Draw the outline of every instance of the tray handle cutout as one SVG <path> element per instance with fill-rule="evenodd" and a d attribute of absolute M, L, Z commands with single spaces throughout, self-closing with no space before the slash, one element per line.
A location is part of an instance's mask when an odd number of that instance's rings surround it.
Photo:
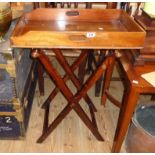
<path fill-rule="evenodd" d="M 71 41 L 76 41 L 80 42 L 87 41 L 87 37 L 84 35 L 70 35 L 69 38 Z"/>
<path fill-rule="evenodd" d="M 77 11 L 67 11 L 66 14 L 68 16 L 79 16 L 79 12 Z"/>

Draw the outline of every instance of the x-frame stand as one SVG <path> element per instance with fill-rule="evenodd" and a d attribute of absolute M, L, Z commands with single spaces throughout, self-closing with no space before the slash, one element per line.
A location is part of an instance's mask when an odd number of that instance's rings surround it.
<path fill-rule="evenodd" d="M 42 64 L 49 75 L 56 85 L 56 87 L 52 92 L 44 103 L 42 107 L 45 109 L 45 114 L 44 121 L 43 130 L 42 134 L 37 141 L 38 143 L 42 143 L 49 135 L 69 113 L 73 109 L 81 119 L 90 130 L 95 137 L 99 140 L 102 141 L 104 140 L 98 130 L 94 112 L 96 112 L 97 111 L 93 103 L 87 94 L 87 92 L 96 82 L 102 75 L 105 70 L 110 66 L 110 63 L 113 62 L 114 58 L 114 54 L 107 56 L 107 58 L 103 60 L 99 67 L 96 70 L 88 79 L 82 86 L 80 82 L 73 72 L 87 57 L 88 51 L 83 49 L 80 55 L 70 67 L 69 65 L 62 53 L 61 50 L 57 49 L 52 49 L 55 54 L 56 58 L 65 71 L 66 73 L 62 79 L 60 75 L 57 71 L 53 66 L 48 58 L 48 57 L 43 51 L 39 49 L 40 50 L 33 50 L 31 54 L 32 58 L 37 58 Z M 48 120 L 49 114 L 49 109 L 50 103 L 54 98 L 59 91 L 62 93 L 68 102 L 66 106 L 55 119 L 50 125 Z M 82 108 L 78 103 L 83 97 L 89 107 L 92 120 L 92 122 Z M 69 78 L 77 88 L 77 93 L 74 95 L 65 83 Z"/>

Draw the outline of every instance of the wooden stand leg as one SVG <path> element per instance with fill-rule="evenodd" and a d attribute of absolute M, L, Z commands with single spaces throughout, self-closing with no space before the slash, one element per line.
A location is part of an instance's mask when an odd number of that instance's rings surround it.
<path fill-rule="evenodd" d="M 89 110 L 91 115 L 91 119 L 94 126 L 97 130 L 98 130 L 98 129 L 95 116 L 93 109 L 90 105 L 89 108 Z"/>
<path fill-rule="evenodd" d="M 103 79 L 103 76 L 101 76 L 99 80 L 96 82 L 95 87 L 95 96 L 98 97 L 100 96 L 101 87 Z M 97 63 L 97 66 L 95 67 L 98 67 L 104 58 L 106 56 L 102 54 L 104 53 L 100 53 L 99 56 Z"/>
<path fill-rule="evenodd" d="M 151 101 L 155 101 L 155 95 L 152 95 L 151 97 Z"/>
<path fill-rule="evenodd" d="M 71 67 L 72 72 L 73 72 L 77 69 L 81 62 L 82 61 L 84 61 L 87 57 L 87 53 L 83 51 L 82 51 L 80 55 L 77 59 L 71 66 L 70 69 Z M 50 104 L 51 100 L 52 101 L 59 91 L 59 88 L 57 87 L 56 86 L 49 96 L 45 102 L 43 103 L 42 108 L 45 108 L 46 106 L 46 105 Z M 68 74 L 65 74 L 63 78 L 64 82 L 66 82 L 69 78 Z"/>
<path fill-rule="evenodd" d="M 88 54 L 88 60 L 87 58 L 88 63 L 86 73 L 89 74 L 92 72 L 93 72 L 93 66 L 92 68 L 93 58 L 93 52 L 95 51 L 91 50 L 90 50 Z"/>
<path fill-rule="evenodd" d="M 76 87 L 78 91 L 80 90 L 82 86 L 80 82 L 76 77 L 70 68 L 69 64 L 67 62 L 59 49 L 55 50 L 53 50 L 55 53 L 57 59 L 66 72 L 69 76 L 71 80 Z M 94 109 L 94 107 L 95 107 L 93 103 L 87 94 L 82 98 L 84 98 L 87 104 Z M 86 52 L 88 51 L 83 51 Z"/>
<path fill-rule="evenodd" d="M 87 55 L 87 51 L 84 51 L 84 49 L 78 59 L 74 62 L 72 66 L 70 67 L 67 62 L 63 57 L 63 55 L 62 55 L 60 50 L 55 50 L 56 56 L 59 52 L 60 58 L 60 60 L 59 61 L 64 68 L 64 66 L 68 67 L 66 69 L 68 70 L 66 70 L 68 74 L 66 74 L 63 78 L 64 82 L 66 82 L 69 78 L 72 73 L 74 75 L 73 72 L 79 65 L 82 61 L 84 61 Z M 51 100 L 54 99 L 54 98 L 58 92 L 60 90 L 56 87 L 52 92 L 50 95 L 44 103 L 42 107 L 45 108 L 46 106 L 46 105 L 50 104 Z M 97 112 L 97 110 L 93 103 L 87 94 L 85 97 L 84 95 L 84 98 L 88 104 L 93 110 L 95 112 Z M 77 78 L 74 77 L 76 76 L 72 77 L 74 78 L 74 82 L 73 82 L 78 89 L 82 88 L 81 87 L 81 85 Z M 63 63 L 61 63 L 61 59 L 63 59 Z M 59 60 L 59 57 L 57 56 L 58 58 Z M 69 73 L 68 71 L 69 69 Z"/>
<path fill-rule="evenodd" d="M 124 100 L 122 104 L 122 106 L 120 110 L 117 126 L 115 134 L 114 141 L 112 149 L 112 152 L 116 152 L 115 153 L 120 151 L 121 147 L 122 144 L 124 139 L 129 125 L 131 120 L 131 118 L 133 114 L 135 107 L 136 106 L 139 95 L 140 94 L 136 92 L 133 88 L 129 88 L 129 91 Z"/>
<path fill-rule="evenodd" d="M 101 103 L 105 106 L 106 100 L 106 90 L 109 89 L 111 77 L 112 77 L 113 70 L 115 63 L 115 56 L 111 57 L 109 61 L 109 65 L 104 75 L 104 80 L 103 84 L 102 93 Z"/>
<path fill-rule="evenodd" d="M 89 129 L 93 134 L 99 141 L 104 141 L 104 139 L 103 139 L 95 125 L 97 124 L 92 124 L 92 123 L 88 117 L 79 104 L 76 104 L 78 105 L 74 107 L 74 109 L 77 114 Z"/>
<path fill-rule="evenodd" d="M 51 123 L 47 129 L 46 127 L 46 129 L 39 138 L 38 137 L 37 143 L 42 143 L 50 134 L 59 124 L 65 117 L 72 109 L 72 107 L 70 107 L 69 103 L 56 118 L 52 123 L 52 125 Z"/>
<path fill-rule="evenodd" d="M 99 56 L 98 60 L 96 60 L 95 56 L 94 51 L 90 51 L 92 52 L 89 52 L 88 57 L 88 67 L 86 72 L 88 73 L 92 72 L 93 73 L 94 72 L 93 65 L 93 63 L 96 69 L 100 64 L 104 58 L 105 57 L 105 53 L 104 55 L 102 51 L 100 55 Z M 95 96 L 98 97 L 100 95 L 101 87 L 103 79 L 102 75 L 99 80 L 97 80 L 95 87 Z"/>
<path fill-rule="evenodd" d="M 81 84 L 83 84 L 85 75 L 86 73 L 86 64 L 87 60 L 86 59 L 79 65 L 78 78 Z"/>
<path fill-rule="evenodd" d="M 64 82 L 60 75 L 57 72 L 53 67 L 50 62 L 48 58 L 43 52 L 39 51 L 33 51 L 32 53 L 32 57 L 35 58 L 39 58 L 39 59 L 42 63 L 49 74 L 52 78 L 63 94 L 64 96 L 68 101 L 71 108 L 73 108 L 84 122 L 86 126 L 90 129 L 96 138 L 100 140 L 103 140 L 102 136 L 99 134 L 98 130 L 97 130 L 89 119 L 87 115 L 83 114 L 83 112 L 82 112 L 79 104 L 78 103 L 82 97 L 86 95 L 87 92 L 92 86 L 99 78 L 103 73 L 103 72 L 106 68 L 106 65 L 108 60 L 102 63 L 100 67 L 97 70 L 87 81 L 85 86 L 73 96 L 72 92 L 70 90 Z M 38 142 L 42 142 L 43 141 L 43 137 L 45 137 L 45 135 L 51 133 L 53 130 L 53 126 L 52 128 L 51 124 L 42 135 L 39 139 Z M 54 122 L 57 120 L 56 124 L 54 127 L 56 127 L 61 121 L 64 117 L 64 113 L 67 115 L 69 112 L 68 107 L 67 109 L 63 111 L 64 112 L 59 114 L 60 121 L 58 121 L 57 118 Z M 78 112 L 80 111 L 81 113 Z"/>
<path fill-rule="evenodd" d="M 38 83 L 40 94 L 41 95 L 43 96 L 44 94 L 44 79 L 43 75 L 44 71 L 43 66 L 38 62 L 37 66 L 38 64 L 37 68 L 38 72 Z"/>
<path fill-rule="evenodd" d="M 44 118 L 43 131 L 44 133 L 48 127 L 49 121 L 49 111 L 50 105 L 46 106 Z"/>

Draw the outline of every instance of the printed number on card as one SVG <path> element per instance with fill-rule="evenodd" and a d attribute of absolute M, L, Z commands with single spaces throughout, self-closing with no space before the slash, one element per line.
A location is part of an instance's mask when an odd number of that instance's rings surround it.
<path fill-rule="evenodd" d="M 94 32 L 87 32 L 86 37 L 88 38 L 92 38 L 96 36 L 96 33 Z"/>

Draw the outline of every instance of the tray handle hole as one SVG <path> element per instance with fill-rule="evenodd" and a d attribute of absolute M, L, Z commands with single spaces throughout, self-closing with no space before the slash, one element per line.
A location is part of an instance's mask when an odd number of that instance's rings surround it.
<path fill-rule="evenodd" d="M 66 14 L 68 16 L 79 16 L 79 12 L 77 11 L 67 11 Z"/>

